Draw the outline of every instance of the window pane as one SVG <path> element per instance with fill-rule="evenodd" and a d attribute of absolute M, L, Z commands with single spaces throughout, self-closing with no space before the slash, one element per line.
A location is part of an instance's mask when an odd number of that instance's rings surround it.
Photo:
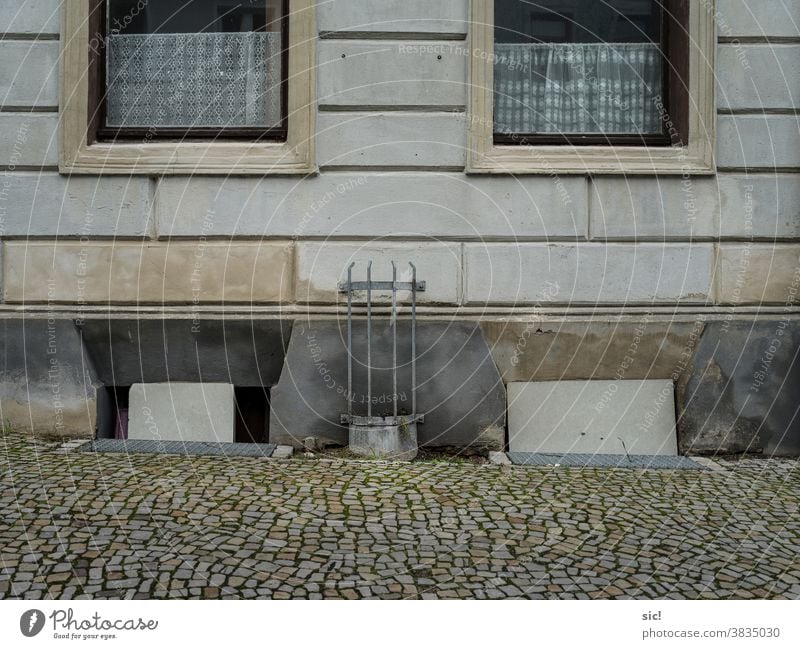
<path fill-rule="evenodd" d="M 658 107 L 661 94 L 664 62 L 661 47 L 661 6 L 656 0 L 495 0 L 495 132 L 499 134 L 618 135 L 660 135 L 663 129 Z"/>
<path fill-rule="evenodd" d="M 139 0 L 108 0 L 106 60 L 106 125 L 110 127 L 147 128 L 234 127 L 269 128 L 281 125 L 282 60 L 281 0 L 253 0 L 247 3 L 224 0 L 162 0 L 144 3 Z"/>

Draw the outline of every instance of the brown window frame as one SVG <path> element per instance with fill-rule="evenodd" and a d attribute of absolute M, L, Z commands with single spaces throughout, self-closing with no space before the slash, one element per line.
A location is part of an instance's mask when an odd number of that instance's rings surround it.
<path fill-rule="evenodd" d="M 640 135 L 636 134 L 571 134 L 503 133 L 493 132 L 494 145 L 551 145 L 592 146 L 603 145 L 665 147 L 672 146 L 683 146 L 688 130 L 689 100 L 688 86 L 689 80 L 689 37 L 688 32 L 689 10 L 689 0 L 657 0 L 661 13 L 661 33 L 660 46 L 664 63 L 662 67 L 662 95 L 675 128 L 674 133 Z"/>
<path fill-rule="evenodd" d="M 266 129 L 247 127 L 111 127 L 105 126 L 107 93 L 106 78 L 107 0 L 90 0 L 89 15 L 89 64 L 88 75 L 89 83 L 87 139 L 89 143 L 137 140 L 213 140 L 286 141 L 288 133 L 288 88 L 290 0 L 281 0 L 281 122 L 279 126 Z"/>

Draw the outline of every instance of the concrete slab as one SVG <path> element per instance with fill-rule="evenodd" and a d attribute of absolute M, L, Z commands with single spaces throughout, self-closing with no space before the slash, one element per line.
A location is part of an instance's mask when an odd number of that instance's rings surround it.
<path fill-rule="evenodd" d="M 234 388 L 232 384 L 214 383 L 172 383 L 133 384 L 130 391 L 129 424 L 129 440 L 208 442 L 235 442 L 235 419 Z"/>
<path fill-rule="evenodd" d="M 677 455 L 676 427 L 673 383 L 669 380 L 612 381 L 553 381 L 522 383 L 509 383 L 508 388 L 508 410 L 510 451 L 537 453 L 569 453 L 651 455 Z"/>

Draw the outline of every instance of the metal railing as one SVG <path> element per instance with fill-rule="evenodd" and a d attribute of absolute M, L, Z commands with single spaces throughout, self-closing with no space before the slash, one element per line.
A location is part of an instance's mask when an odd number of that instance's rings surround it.
<path fill-rule="evenodd" d="M 392 369 L 392 386 L 393 420 L 398 421 L 398 370 L 397 337 L 398 307 L 397 294 L 401 291 L 410 291 L 411 325 L 411 415 L 402 417 L 406 422 L 413 421 L 423 422 L 424 416 L 417 413 L 416 336 L 416 315 L 417 293 L 426 291 L 426 282 L 417 280 L 415 264 L 409 262 L 411 273 L 411 282 L 397 281 L 397 265 L 392 261 L 392 281 L 373 281 L 372 276 L 372 260 L 367 263 L 366 281 L 353 281 L 352 273 L 356 263 L 352 262 L 347 270 L 347 281 L 339 284 L 339 291 L 347 295 L 347 413 L 341 416 L 341 423 L 365 425 L 385 425 L 389 422 L 387 417 L 373 417 L 372 413 L 373 303 L 373 291 L 391 291 Z M 354 294 L 361 291 L 366 292 L 367 334 L 367 400 L 367 417 L 354 416 L 353 411 L 354 393 L 353 388 L 353 308 Z"/>

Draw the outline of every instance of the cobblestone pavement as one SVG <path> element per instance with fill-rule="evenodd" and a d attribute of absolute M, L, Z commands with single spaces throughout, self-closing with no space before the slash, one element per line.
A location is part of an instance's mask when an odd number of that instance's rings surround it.
<path fill-rule="evenodd" d="M 800 472 L 797 461 L 748 460 L 722 463 L 727 471 L 656 471 L 510 467 L 449 462 L 393 464 L 311 459 L 263 460 L 244 458 L 101 455 L 54 452 L 57 446 L 5 433 L 0 440 L 1 497 L 0 512 L 0 597 L 105 598 L 419 598 L 800 598 Z"/>

